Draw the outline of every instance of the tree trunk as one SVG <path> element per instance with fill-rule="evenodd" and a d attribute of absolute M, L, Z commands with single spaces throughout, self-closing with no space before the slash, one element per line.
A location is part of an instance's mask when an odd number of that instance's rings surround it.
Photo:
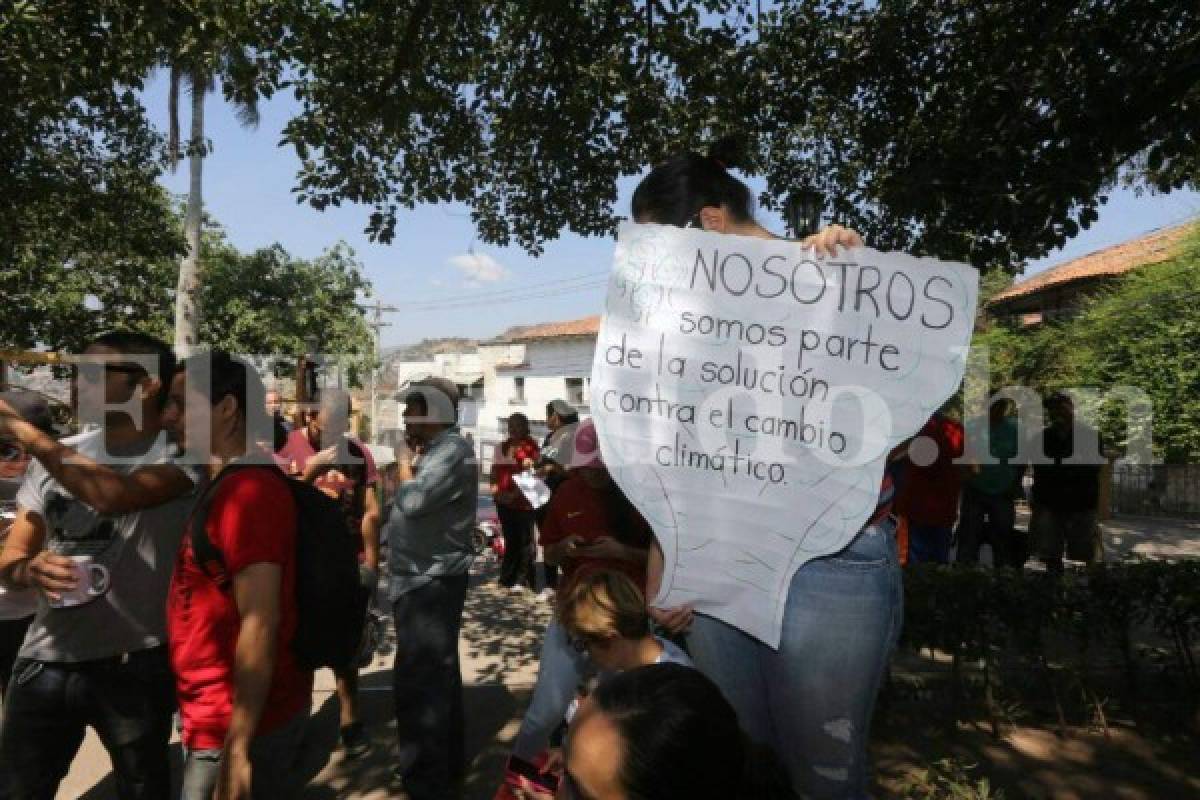
<path fill-rule="evenodd" d="M 200 247 L 203 212 L 202 187 L 202 171 L 205 152 L 204 127 L 204 98 L 207 91 L 208 82 L 200 76 L 193 76 L 192 86 L 191 134 L 188 147 L 190 182 L 185 217 L 185 234 L 187 251 L 180 265 L 176 296 L 174 349 L 180 358 L 191 354 L 199 342 L 200 312 L 197 301 L 201 280 Z"/>

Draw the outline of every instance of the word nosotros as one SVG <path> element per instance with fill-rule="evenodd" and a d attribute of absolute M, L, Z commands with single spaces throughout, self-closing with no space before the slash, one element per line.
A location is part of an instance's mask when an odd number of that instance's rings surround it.
<path fill-rule="evenodd" d="M 897 321 L 906 321 L 914 317 L 925 329 L 944 329 L 954 321 L 955 307 L 944 293 L 954 285 L 945 276 L 938 274 L 921 275 L 914 279 L 901 270 L 894 271 L 884 286 L 884 274 L 877 266 L 832 260 L 822 263 L 807 257 L 791 262 L 781 254 L 770 255 L 756 266 L 747 255 L 737 252 L 723 254 L 715 248 L 709 260 L 704 251 L 697 249 L 690 285 L 693 290 L 706 288 L 715 293 L 719 289 L 732 296 L 741 297 L 750 293 L 762 299 L 786 298 L 803 305 L 836 302 L 838 311 L 872 312 L 876 318 L 889 317 Z"/>

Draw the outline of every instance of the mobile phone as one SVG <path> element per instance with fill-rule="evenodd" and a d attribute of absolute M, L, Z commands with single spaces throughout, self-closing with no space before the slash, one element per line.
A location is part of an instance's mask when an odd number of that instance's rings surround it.
<path fill-rule="evenodd" d="M 510 756 L 508 767 L 511 771 L 534 784 L 551 792 L 556 792 L 559 784 L 559 777 L 551 773 L 543 772 L 535 765 L 517 756 Z"/>

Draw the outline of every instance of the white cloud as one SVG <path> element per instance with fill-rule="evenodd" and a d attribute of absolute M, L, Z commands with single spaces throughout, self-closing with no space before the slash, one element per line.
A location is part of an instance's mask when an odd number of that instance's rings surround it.
<path fill-rule="evenodd" d="M 490 255 L 483 253 L 469 253 L 451 257 L 447 262 L 452 266 L 458 269 L 468 280 L 471 285 L 503 281 L 511 276 L 510 271 Z"/>

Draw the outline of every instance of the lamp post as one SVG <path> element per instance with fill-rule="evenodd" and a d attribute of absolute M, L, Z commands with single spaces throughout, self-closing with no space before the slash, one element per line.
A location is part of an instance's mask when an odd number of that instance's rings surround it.
<path fill-rule="evenodd" d="M 821 216 L 824 206 L 824 196 L 822 192 L 807 186 L 792 190 L 786 201 L 785 208 L 786 219 L 792 238 L 801 239 L 814 233 L 818 230 L 821 222 Z"/>

